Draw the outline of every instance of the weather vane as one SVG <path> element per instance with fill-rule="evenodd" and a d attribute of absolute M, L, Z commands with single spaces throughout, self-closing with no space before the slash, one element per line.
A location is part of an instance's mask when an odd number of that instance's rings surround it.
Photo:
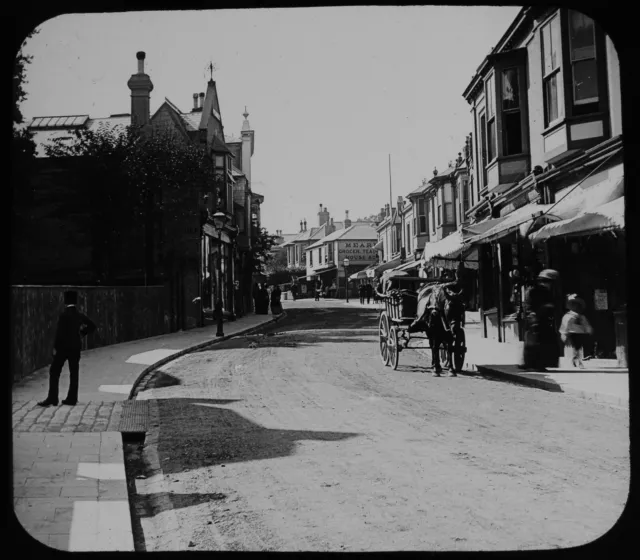
<path fill-rule="evenodd" d="M 211 60 L 209 64 L 207 67 L 210 73 L 210 79 L 213 80 L 213 75 L 214 71 L 217 71 L 217 65 L 215 65 Z"/>

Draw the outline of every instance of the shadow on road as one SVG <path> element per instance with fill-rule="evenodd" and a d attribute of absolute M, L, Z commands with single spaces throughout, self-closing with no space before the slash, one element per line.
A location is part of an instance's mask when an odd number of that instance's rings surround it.
<path fill-rule="evenodd" d="M 357 433 L 302 430 L 274 429 L 267 428 L 252 421 L 233 410 L 216 406 L 220 400 L 192 399 L 161 399 L 157 401 L 160 415 L 160 428 L 158 450 L 163 471 L 167 474 L 232 463 L 269 459 L 288 456 L 295 453 L 297 442 L 305 440 L 322 441 L 329 443 L 338 442 L 361 435 Z"/>
<path fill-rule="evenodd" d="M 465 370 L 460 374 L 470 377 L 482 378 L 491 381 L 522 386 L 528 386 L 537 388 L 552 392 L 564 392 L 561 386 L 552 378 L 544 373 L 526 374 L 519 375 L 517 374 L 508 374 L 498 371 L 492 371 L 490 366 L 476 366 L 482 367 L 483 371 L 471 371 Z"/>

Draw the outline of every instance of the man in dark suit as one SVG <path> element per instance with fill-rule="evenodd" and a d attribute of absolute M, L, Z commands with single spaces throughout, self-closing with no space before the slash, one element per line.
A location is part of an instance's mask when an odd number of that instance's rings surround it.
<path fill-rule="evenodd" d="M 53 352 L 54 356 L 50 369 L 49 390 L 47 398 L 37 404 L 44 407 L 58 405 L 58 392 L 59 380 L 63 365 L 68 360 L 70 375 L 70 382 L 67 397 L 62 404 L 73 406 L 77 403 L 78 397 L 79 367 L 81 348 L 81 338 L 96 331 L 96 325 L 85 315 L 76 309 L 77 297 L 77 291 L 68 291 L 63 294 L 66 308 L 59 318 L 56 333 Z"/>

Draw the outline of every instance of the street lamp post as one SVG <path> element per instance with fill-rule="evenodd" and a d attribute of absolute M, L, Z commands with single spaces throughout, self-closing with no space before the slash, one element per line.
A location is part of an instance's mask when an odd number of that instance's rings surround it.
<path fill-rule="evenodd" d="M 345 272 L 345 289 L 346 303 L 349 303 L 348 290 L 348 275 L 349 259 L 345 258 L 343 261 L 344 268 Z"/>
<path fill-rule="evenodd" d="M 224 227 L 228 220 L 227 214 L 219 211 L 213 215 L 213 219 L 215 228 L 218 233 L 218 237 L 219 245 L 216 266 L 218 278 L 217 283 L 217 299 L 215 309 L 217 320 L 217 329 L 216 336 L 220 337 L 224 336 L 223 327 L 223 318 L 222 311 L 223 307 L 222 298 L 222 269 L 221 265 L 222 261 L 222 240 L 221 235 Z"/>

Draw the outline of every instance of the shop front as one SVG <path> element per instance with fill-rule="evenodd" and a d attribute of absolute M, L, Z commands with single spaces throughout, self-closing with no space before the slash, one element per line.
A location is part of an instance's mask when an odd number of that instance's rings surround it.
<path fill-rule="evenodd" d="M 626 309 L 627 305 L 626 264 L 626 238 L 624 224 L 624 197 L 619 197 L 608 203 L 580 212 L 572 217 L 546 226 L 530 236 L 531 243 L 536 247 L 543 247 L 549 255 L 550 265 L 560 272 L 563 294 L 575 293 L 586 302 L 585 314 L 595 330 L 585 349 L 585 356 L 616 359 L 621 367 L 627 367 L 628 361 L 627 356 Z"/>

